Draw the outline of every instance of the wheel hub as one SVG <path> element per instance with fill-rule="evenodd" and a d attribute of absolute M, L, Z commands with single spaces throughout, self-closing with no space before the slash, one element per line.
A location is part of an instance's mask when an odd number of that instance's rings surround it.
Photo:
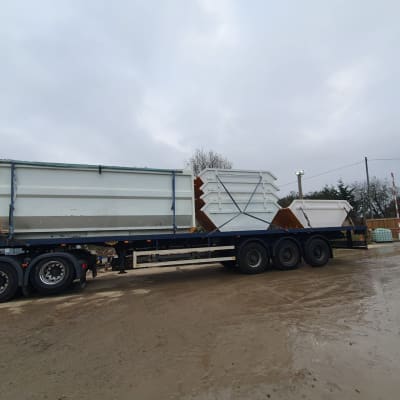
<path fill-rule="evenodd" d="M 286 262 L 291 260 L 293 256 L 293 253 L 291 249 L 289 248 L 287 248 L 283 253 L 283 258 L 285 262 L 286 260 Z"/>
<path fill-rule="evenodd" d="M 320 258 L 321 258 L 322 252 L 321 246 L 316 246 L 314 249 L 313 253 L 315 257 Z"/>
<path fill-rule="evenodd" d="M 0 294 L 4 293 L 7 289 L 9 284 L 9 278 L 8 276 L 5 272 L 1 271 L 0 272 Z"/>
<path fill-rule="evenodd" d="M 252 250 L 248 255 L 247 257 L 248 259 L 248 264 L 251 268 L 255 268 L 259 266 L 262 258 L 260 253 L 256 250 Z"/>
<path fill-rule="evenodd" d="M 55 285 L 59 283 L 64 279 L 66 272 L 66 268 L 61 262 L 57 261 L 48 261 L 41 266 L 39 272 L 39 278 L 41 282 L 47 285 Z"/>

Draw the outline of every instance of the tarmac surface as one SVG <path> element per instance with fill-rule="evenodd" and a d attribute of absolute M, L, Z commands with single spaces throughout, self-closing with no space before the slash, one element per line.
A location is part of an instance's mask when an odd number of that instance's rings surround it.
<path fill-rule="evenodd" d="M 249 276 L 227 271 L 221 265 L 136 271 L 121 275 L 109 272 L 101 274 L 82 291 L 76 288 L 61 296 L 24 298 L 0 305 L 0 398 L 5 400 L 130 399 L 253 399 L 399 399 L 400 391 L 400 244 L 373 246 L 370 250 L 342 251 L 324 268 L 312 268 L 304 265 L 297 270 L 284 272 L 272 270 L 260 275 Z"/>

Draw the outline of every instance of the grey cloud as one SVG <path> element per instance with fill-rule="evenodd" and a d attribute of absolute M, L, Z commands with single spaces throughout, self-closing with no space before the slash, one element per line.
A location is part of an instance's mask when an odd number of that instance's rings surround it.
<path fill-rule="evenodd" d="M 396 158 L 400 147 L 398 110 L 400 87 L 398 78 L 399 62 L 397 47 L 400 30 L 397 19 L 400 7 L 396 2 L 294 1 L 270 2 L 210 1 L 121 1 L 112 3 L 103 1 L 55 1 L 15 1 L 3 6 L 4 12 L 0 18 L 0 157 L 50 161 L 101 163 L 177 168 L 182 167 L 196 147 L 211 148 L 224 154 L 239 168 L 267 169 L 273 171 L 282 183 L 295 181 L 294 170 L 304 168 L 308 176 L 361 160 L 364 156 Z M 340 177 L 346 180 L 363 179 L 363 170 L 361 165 L 305 182 L 305 190 L 312 190 L 325 183 L 333 183 Z M 393 170 L 400 176 L 399 162 L 372 162 L 372 174 L 385 177 Z M 296 184 L 283 187 L 283 192 L 295 188 Z"/>

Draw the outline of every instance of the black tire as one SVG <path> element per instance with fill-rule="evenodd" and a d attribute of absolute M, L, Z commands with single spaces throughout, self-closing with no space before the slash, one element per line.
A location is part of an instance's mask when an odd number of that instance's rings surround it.
<path fill-rule="evenodd" d="M 268 264 L 268 254 L 266 249 L 261 243 L 257 242 L 248 242 L 241 247 L 239 253 L 239 260 L 238 264 L 239 268 L 242 273 L 251 274 L 255 274 L 259 273 L 264 272 Z"/>
<path fill-rule="evenodd" d="M 71 286 L 75 273 L 74 268 L 70 261 L 62 257 L 53 257 L 49 256 L 39 261 L 34 267 L 30 274 L 30 280 L 33 287 L 39 292 L 43 294 L 54 294 L 59 293 Z"/>
<path fill-rule="evenodd" d="M 15 271 L 14 267 L 6 263 L 0 263 L 0 302 L 4 302 L 12 299 L 15 295 L 18 289 L 18 278 L 17 271 Z"/>
<path fill-rule="evenodd" d="M 330 246 L 328 242 L 321 238 L 310 238 L 305 245 L 304 252 L 304 256 L 306 263 L 314 267 L 321 267 L 327 264 L 331 255 L 331 250 Z"/>
<path fill-rule="evenodd" d="M 274 250 L 273 263 L 275 268 L 281 270 L 290 270 L 295 269 L 299 266 L 301 259 L 301 252 L 298 245 L 293 240 L 287 239 L 283 239 L 278 242 Z"/>

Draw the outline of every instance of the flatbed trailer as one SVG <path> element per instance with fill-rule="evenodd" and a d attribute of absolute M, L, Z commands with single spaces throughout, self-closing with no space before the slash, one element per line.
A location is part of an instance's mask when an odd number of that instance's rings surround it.
<path fill-rule="evenodd" d="M 19 288 L 26 296 L 33 289 L 45 294 L 60 293 L 68 288 L 77 279 L 83 289 L 86 283 L 86 274 L 89 269 L 96 274 L 96 264 L 95 259 L 88 249 L 91 245 L 114 248 L 118 258 L 117 269 L 121 272 L 133 268 L 138 268 L 201 264 L 213 262 L 219 262 L 228 267 L 237 268 L 240 272 L 250 274 L 261 273 L 270 265 L 281 270 L 290 270 L 299 267 L 302 261 L 314 267 L 325 266 L 333 255 L 332 248 L 367 248 L 366 235 L 368 229 L 364 226 L 341 226 L 336 227 L 256 230 L 251 231 L 174 233 L 134 235 L 117 235 L 97 237 L 75 237 L 15 240 L 0 236 L 0 251 L 5 252 L 0 257 L 0 301 L 7 301 L 14 297 Z M 11 250 L 18 250 L 18 254 L 4 255 Z"/>

